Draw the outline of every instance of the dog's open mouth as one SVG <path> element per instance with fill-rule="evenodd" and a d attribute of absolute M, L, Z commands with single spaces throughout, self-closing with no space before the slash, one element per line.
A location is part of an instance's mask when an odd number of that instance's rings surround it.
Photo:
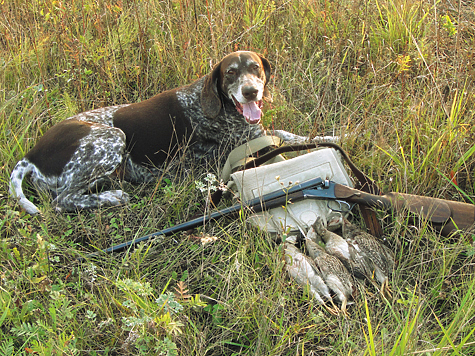
<path fill-rule="evenodd" d="M 262 113 L 261 109 L 263 104 L 263 101 L 261 100 L 257 102 L 242 103 L 238 102 L 234 97 L 233 95 L 233 100 L 235 104 L 237 111 L 245 117 L 246 121 L 250 124 L 259 124 Z"/>

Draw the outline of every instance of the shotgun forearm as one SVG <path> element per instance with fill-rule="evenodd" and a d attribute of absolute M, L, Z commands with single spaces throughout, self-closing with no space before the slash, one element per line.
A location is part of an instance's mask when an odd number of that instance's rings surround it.
<path fill-rule="evenodd" d="M 471 204 L 408 194 L 396 193 L 392 192 L 381 196 L 369 194 L 340 184 L 335 184 L 335 198 L 372 207 L 382 209 L 392 209 L 399 212 L 404 211 L 408 211 L 415 214 L 420 218 L 428 221 L 446 237 L 455 231 L 467 229 L 473 226 L 475 222 L 475 205 Z"/>

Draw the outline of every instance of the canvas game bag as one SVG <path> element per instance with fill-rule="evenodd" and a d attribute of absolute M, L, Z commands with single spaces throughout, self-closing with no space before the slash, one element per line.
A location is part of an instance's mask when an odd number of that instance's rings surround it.
<path fill-rule="evenodd" d="M 281 155 L 274 156 L 271 161 L 257 167 L 236 171 L 230 175 L 231 181 L 229 185 L 241 200 L 247 201 L 278 190 L 284 190 L 289 188 L 296 183 L 319 177 L 352 187 L 352 183 L 345 169 L 338 152 L 332 148 L 324 148 L 287 160 Z M 254 214 L 249 217 L 249 222 L 270 233 L 278 233 L 302 230 L 307 231 L 318 216 L 326 217 L 331 210 L 342 210 L 341 204 L 328 200 L 306 199 L 294 202 L 289 202 L 285 206 Z M 238 153 L 232 152 L 226 164 L 227 172 L 234 170 L 249 160 L 249 156 L 267 145 L 277 145 L 279 138 L 267 139 L 256 146 L 252 141 L 237 148 Z M 347 206 L 343 211 L 348 212 Z"/>

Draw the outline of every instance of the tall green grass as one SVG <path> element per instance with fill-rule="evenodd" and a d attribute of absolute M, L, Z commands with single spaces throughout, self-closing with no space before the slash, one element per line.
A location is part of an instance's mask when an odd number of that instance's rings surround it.
<path fill-rule="evenodd" d="M 394 298 L 385 301 L 371 285 L 361 286 L 347 318 L 329 315 L 287 277 L 282 256 L 274 238 L 246 225 L 243 216 L 206 225 L 190 235 L 167 237 L 124 253 L 77 265 L 74 258 L 185 221 L 198 212 L 203 199 L 194 182 L 203 178 L 199 169 L 189 176 L 137 186 L 121 183 L 133 199 L 127 206 L 73 214 L 55 214 L 48 200 L 28 189 L 26 194 L 40 206 L 44 216 L 35 218 L 25 215 L 8 195 L 9 174 L 16 163 L 50 126 L 78 112 L 98 107 L 143 100 L 163 90 L 186 84 L 204 75 L 224 55 L 235 50 L 253 50 L 264 54 L 273 65 L 270 87 L 274 100 L 266 105 L 264 122 L 268 129 L 284 129 L 307 136 L 332 132 L 347 136 L 341 143 L 355 162 L 387 191 L 398 191 L 471 202 L 475 197 L 474 42 L 475 15 L 469 2 L 398 0 L 348 1 L 269 1 L 259 2 L 175 0 L 168 1 L 72 0 L 0 1 L 0 190 L 0 355 L 55 354 L 240 355 L 474 355 L 474 234 L 469 232 L 461 238 L 443 238 L 423 224 L 411 225 L 406 215 L 390 216 L 384 220 L 388 243 L 396 253 L 398 265 L 391 282 Z M 219 239 L 203 246 L 198 238 L 206 233 Z"/>

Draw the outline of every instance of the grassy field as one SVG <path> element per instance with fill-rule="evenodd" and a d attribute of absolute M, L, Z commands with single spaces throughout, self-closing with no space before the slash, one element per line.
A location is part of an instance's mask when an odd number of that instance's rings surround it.
<path fill-rule="evenodd" d="M 349 135 L 341 142 L 356 164 L 384 189 L 469 202 L 475 200 L 475 11 L 471 1 L 361 0 L 311 1 L 159 0 L 0 0 L 0 229 L 0 355 L 326 355 L 475 355 L 475 249 L 473 233 L 446 239 L 423 225 L 410 226 L 405 215 L 387 217 L 383 222 L 388 244 L 396 252 L 397 268 L 391 280 L 393 298 L 385 301 L 370 284 L 356 297 L 347 317 L 331 315 L 287 277 L 282 256 L 273 238 L 244 223 L 242 218 L 220 220 L 195 231 L 218 237 L 217 241 L 203 246 L 191 236 L 178 235 L 139 246 L 136 250 L 78 264 L 76 257 L 189 220 L 205 199 L 194 185 L 206 172 L 182 179 L 162 180 L 139 186 L 123 184 L 133 198 L 127 206 L 73 214 L 56 214 L 47 199 L 28 191 L 44 214 L 40 217 L 27 216 L 8 195 L 9 174 L 16 163 L 52 125 L 82 110 L 143 100 L 163 90 L 189 83 L 206 74 L 221 57 L 235 50 L 253 50 L 264 54 L 273 65 L 271 88 L 274 102 L 266 105 L 265 127 L 283 129 L 307 136 L 332 132 Z"/>

